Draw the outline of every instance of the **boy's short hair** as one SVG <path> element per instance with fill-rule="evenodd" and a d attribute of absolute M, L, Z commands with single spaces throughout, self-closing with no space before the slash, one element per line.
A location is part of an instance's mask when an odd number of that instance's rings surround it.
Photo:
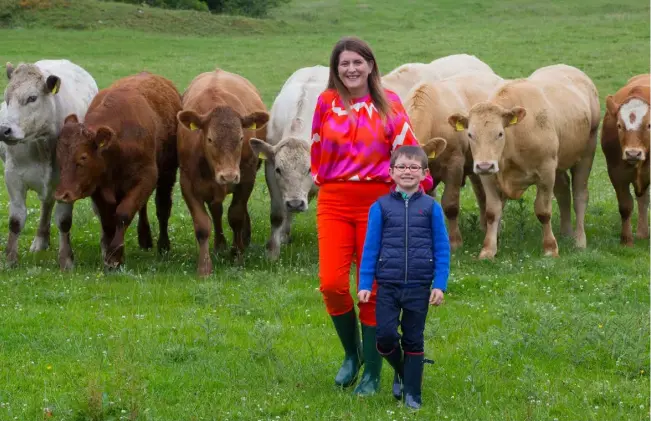
<path fill-rule="evenodd" d="M 423 149 L 419 146 L 413 145 L 406 145 L 400 147 L 393 151 L 390 160 L 390 166 L 394 167 L 395 163 L 399 157 L 403 157 L 420 161 L 421 167 L 426 170 L 428 166 L 428 159 L 427 155 Z"/>

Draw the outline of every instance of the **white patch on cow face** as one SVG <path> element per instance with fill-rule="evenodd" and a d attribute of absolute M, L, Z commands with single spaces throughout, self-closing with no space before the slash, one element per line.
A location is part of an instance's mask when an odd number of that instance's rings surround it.
<path fill-rule="evenodd" d="M 644 116 L 649 112 L 649 105 L 640 99 L 634 98 L 621 106 L 619 116 L 623 123 L 626 130 L 635 131 L 639 129 L 642 123 Z"/>

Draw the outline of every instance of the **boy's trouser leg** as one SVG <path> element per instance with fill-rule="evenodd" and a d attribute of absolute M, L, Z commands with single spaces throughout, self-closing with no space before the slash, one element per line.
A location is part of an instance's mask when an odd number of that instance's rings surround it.
<path fill-rule="evenodd" d="M 392 392 L 393 396 L 397 399 L 402 399 L 402 380 L 403 376 L 402 359 L 402 351 L 400 348 L 400 337 L 398 330 L 400 311 L 399 301 L 400 299 L 401 289 L 397 286 L 389 284 L 384 284 L 378 288 L 376 314 L 377 326 L 377 350 L 389 363 L 395 370 Z"/>
<path fill-rule="evenodd" d="M 402 301 L 403 311 L 401 325 L 403 334 L 402 343 L 405 354 L 404 359 L 404 397 L 406 406 L 416 409 L 420 408 L 422 402 L 421 395 L 423 374 L 424 352 L 424 332 L 425 322 L 428 310 L 430 290 L 429 286 L 405 288 Z"/>

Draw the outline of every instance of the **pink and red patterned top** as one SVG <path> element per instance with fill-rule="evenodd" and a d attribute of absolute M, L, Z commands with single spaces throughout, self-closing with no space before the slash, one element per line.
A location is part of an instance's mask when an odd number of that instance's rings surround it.
<path fill-rule="evenodd" d="M 403 145 L 419 145 L 410 124 L 409 118 L 397 94 L 385 88 L 385 93 L 393 111 L 384 123 L 369 94 L 353 100 L 350 109 L 354 118 L 349 117 L 336 89 L 329 89 L 320 94 L 315 109 L 312 126 L 311 170 L 316 186 L 327 182 L 354 181 L 377 181 L 392 183 L 389 173 L 390 156 L 393 151 Z M 434 184 L 429 174 L 421 183 L 424 190 L 429 191 Z"/>

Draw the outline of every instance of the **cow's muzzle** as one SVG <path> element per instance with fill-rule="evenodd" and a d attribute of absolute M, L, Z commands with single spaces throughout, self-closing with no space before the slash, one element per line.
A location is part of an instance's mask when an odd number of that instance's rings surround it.
<path fill-rule="evenodd" d="M 307 210 L 307 204 L 305 200 L 299 200 L 295 199 L 293 200 L 287 200 L 286 199 L 285 204 L 287 211 L 292 212 L 303 212 Z"/>
<path fill-rule="evenodd" d="M 498 172 L 498 163 L 495 161 L 478 161 L 474 163 L 474 172 L 477 174 L 493 174 Z"/>

